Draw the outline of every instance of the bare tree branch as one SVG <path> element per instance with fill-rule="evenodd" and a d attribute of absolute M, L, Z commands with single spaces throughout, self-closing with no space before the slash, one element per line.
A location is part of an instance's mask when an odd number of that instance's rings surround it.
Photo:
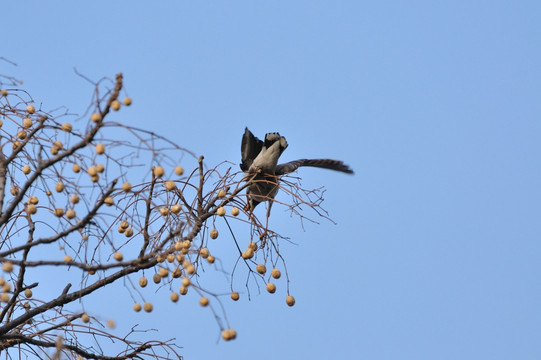
<path fill-rule="evenodd" d="M 5 350 L 7 358 L 40 358 L 137 359 L 148 358 L 159 359 L 180 358 L 173 340 L 138 340 L 136 330 L 118 336 L 112 326 L 101 324 L 97 316 L 80 311 L 90 294 L 107 294 L 110 285 L 124 288 L 130 295 L 135 310 L 151 311 L 153 305 L 143 299 L 148 282 L 144 274 L 150 273 L 158 291 L 176 288 L 170 298 L 176 302 L 182 296 L 196 296 L 214 315 L 225 340 L 235 339 L 236 333 L 228 324 L 224 294 L 230 292 L 233 300 L 238 299 L 237 287 L 256 288 L 274 292 L 276 285 L 290 287 L 286 264 L 280 245 L 290 240 L 278 234 L 269 219 L 247 209 L 246 188 L 258 180 L 233 170 L 228 162 L 211 167 L 178 144 L 153 132 L 113 121 L 114 113 L 131 104 L 131 98 L 120 99 L 124 86 L 122 74 L 95 82 L 77 73 L 94 86 L 91 104 L 82 116 L 72 114 L 62 107 L 49 111 L 35 108 L 36 101 L 23 89 L 0 89 L 0 265 L 6 278 L 0 276 L 0 350 Z M 276 178 L 284 198 L 270 199 L 278 206 L 282 206 L 303 223 L 320 218 L 329 219 L 327 212 L 321 208 L 323 189 L 304 189 L 296 176 Z M 212 271 L 224 273 L 224 283 L 221 289 L 207 288 L 207 275 Z M 101 347 L 104 340 L 113 340 L 118 354 L 105 355 Z M 54 288 L 56 295 L 47 298 L 35 295 L 43 287 Z M 41 276 L 52 269 L 65 275 L 61 281 Z M 232 270 L 225 267 L 225 257 L 234 257 Z M 214 246 L 213 239 L 224 237 L 222 245 Z M 284 271 L 285 281 L 280 280 L 279 268 Z M 291 306 L 295 300 L 289 295 L 286 302 Z"/>

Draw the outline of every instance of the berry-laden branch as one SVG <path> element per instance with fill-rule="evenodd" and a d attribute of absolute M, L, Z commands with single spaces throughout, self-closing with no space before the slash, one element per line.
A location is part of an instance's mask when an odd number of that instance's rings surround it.
<path fill-rule="evenodd" d="M 149 299 L 167 292 L 172 302 L 196 300 L 215 315 L 223 340 L 233 340 L 237 334 L 227 322 L 225 300 L 238 301 L 243 291 L 239 290 L 239 277 L 250 299 L 250 288 L 264 286 L 269 294 L 284 291 L 287 305 L 293 306 L 295 300 L 289 293 L 289 278 L 280 245 L 286 239 L 269 226 L 269 220 L 247 209 L 245 190 L 255 180 L 232 170 L 231 164 L 225 162 L 207 170 L 202 156 L 197 157 L 172 141 L 153 132 L 129 126 L 113 119 L 114 113 L 133 104 L 130 97 L 119 100 L 124 93 L 123 78 L 120 73 L 114 80 L 103 79 L 95 84 L 94 95 L 88 113 L 78 116 L 35 108 L 35 101 L 22 89 L 0 89 L 0 250 L 0 264 L 5 275 L 0 278 L 0 348 L 12 357 L 34 357 L 108 359 L 152 358 L 159 359 L 179 358 L 175 341 L 148 340 L 148 333 L 138 337 L 139 331 L 117 336 L 112 318 L 103 327 L 101 319 L 112 309 L 93 309 L 89 300 L 95 294 L 105 295 L 113 285 L 129 293 L 134 311 L 152 312 L 154 305 Z M 289 195 L 289 200 L 275 200 L 276 206 L 282 205 L 301 220 L 311 218 L 301 210 L 308 207 L 318 217 L 327 218 L 327 213 L 320 207 L 322 190 L 304 190 L 294 178 L 280 183 L 282 193 Z M 206 283 L 213 283 L 213 273 L 225 280 L 220 288 L 207 288 Z M 103 339 L 115 339 L 116 349 L 107 351 L 113 345 L 103 346 Z M 147 291 L 149 276 L 159 291 Z M 286 274 L 285 287 L 279 283 L 282 271 Z M 56 295 L 43 296 L 43 288 Z M 60 274 L 56 276 L 43 276 L 50 273 Z"/>

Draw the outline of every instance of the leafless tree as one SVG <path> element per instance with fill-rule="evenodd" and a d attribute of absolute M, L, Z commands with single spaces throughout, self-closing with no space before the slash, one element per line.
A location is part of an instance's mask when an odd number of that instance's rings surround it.
<path fill-rule="evenodd" d="M 284 270 L 288 295 L 286 302 L 292 307 L 294 299 L 289 293 L 289 280 L 279 245 L 284 238 L 268 227 L 267 219 L 260 220 L 246 205 L 245 188 L 253 181 L 227 162 L 212 167 L 175 143 L 153 132 L 114 122 L 114 112 L 131 104 L 131 98 L 126 96 L 122 74 L 117 74 L 115 79 L 103 79 L 95 83 L 90 106 L 82 116 L 73 115 L 62 109 L 47 111 L 11 77 L 0 76 L 0 261 L 4 275 L 0 280 L 0 350 L 8 358 L 85 358 L 89 359 L 180 358 L 176 341 L 142 340 L 132 333 L 116 335 L 113 322 L 84 311 L 85 300 L 91 293 L 107 293 L 111 283 L 124 288 L 134 300 L 134 311 L 152 311 L 153 304 L 144 300 L 147 283 L 154 284 L 176 301 L 188 292 L 195 293 L 201 304 L 214 313 L 225 340 L 235 339 L 236 333 L 227 322 L 223 302 L 238 299 L 238 287 L 244 286 L 249 295 L 251 287 L 262 285 L 272 294 L 276 288 L 275 282 Z M 316 221 L 305 214 L 303 207 L 315 217 L 329 218 L 321 206 L 323 189 L 306 190 L 301 187 L 298 178 L 290 176 L 280 180 L 281 191 L 290 194 L 290 203 L 281 203 L 302 220 Z M 227 274 L 228 296 L 203 286 L 207 269 Z M 226 270 L 212 251 L 218 237 L 229 243 L 235 254 L 232 268 Z M 115 353 L 106 353 L 101 345 L 105 338 L 117 344 Z M 39 296 L 41 287 L 57 292 L 53 297 Z M 68 275 L 48 277 L 44 274 L 61 272 Z"/>

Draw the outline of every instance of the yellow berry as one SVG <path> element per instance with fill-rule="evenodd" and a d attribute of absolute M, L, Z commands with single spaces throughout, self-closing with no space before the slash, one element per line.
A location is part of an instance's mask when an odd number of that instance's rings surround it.
<path fill-rule="evenodd" d="M 240 296 L 238 292 L 233 291 L 231 294 L 231 298 L 234 302 L 235 301 L 239 300 Z"/>
<path fill-rule="evenodd" d="M 114 329 L 116 325 L 114 320 L 110 319 L 108 320 L 107 321 L 107 326 L 112 329 Z"/>
<path fill-rule="evenodd" d="M 37 204 L 39 203 L 39 199 L 35 196 L 30 196 L 28 200 L 28 203 L 31 204 Z"/>
<path fill-rule="evenodd" d="M 123 260 L 123 254 L 120 252 L 116 252 L 113 254 L 113 258 L 117 261 L 119 261 L 119 262 Z"/>
<path fill-rule="evenodd" d="M 171 253 L 166 256 L 166 260 L 170 263 L 174 262 L 175 258 L 175 255 Z"/>
<path fill-rule="evenodd" d="M 143 276 L 139 280 L 139 285 L 144 288 L 145 287 L 147 286 L 148 282 L 147 278 Z"/>
<path fill-rule="evenodd" d="M 124 233 L 126 237 L 131 237 L 134 233 L 133 229 L 131 228 L 127 228 Z"/>
<path fill-rule="evenodd" d="M 132 104 L 132 99 L 129 97 L 125 97 L 123 100 L 124 105 L 129 106 Z"/>
<path fill-rule="evenodd" d="M 29 174 L 31 171 L 31 167 L 29 165 L 25 165 L 22 170 L 25 175 Z"/>
<path fill-rule="evenodd" d="M 276 289 L 276 285 L 272 283 L 269 282 L 266 286 L 266 290 L 270 293 L 275 293 Z"/>
<path fill-rule="evenodd" d="M 171 301 L 176 302 L 179 300 L 179 294 L 175 293 L 171 293 L 170 296 Z"/>
<path fill-rule="evenodd" d="M 183 277 L 181 281 L 182 285 L 183 286 L 188 287 L 191 283 L 191 282 L 190 278 L 186 277 Z"/>
<path fill-rule="evenodd" d="M 188 248 L 184 248 L 184 246 L 180 251 L 181 254 L 184 255 L 185 255 L 189 253 L 189 249 Z"/>
<path fill-rule="evenodd" d="M 162 254 L 158 254 L 156 258 L 158 263 L 163 263 L 165 260 L 165 256 Z"/>
<path fill-rule="evenodd" d="M 23 126 L 27 128 L 31 127 L 33 123 L 31 119 L 29 118 L 25 118 L 23 121 Z"/>
<path fill-rule="evenodd" d="M 292 306 L 295 304 L 295 298 L 292 296 L 290 295 L 286 297 L 286 301 L 287 305 L 291 307 Z"/>
<path fill-rule="evenodd" d="M 12 186 L 10 189 L 10 191 L 11 195 L 16 196 L 19 194 L 19 190 L 20 190 L 18 186 Z"/>
<path fill-rule="evenodd" d="M 59 148 L 55 146 L 52 146 L 50 150 L 51 154 L 53 155 L 57 155 L 59 151 Z"/>
<path fill-rule="evenodd" d="M 17 137 L 20 139 L 25 139 L 27 135 L 26 131 L 22 130 L 20 130 L 19 132 L 18 130 Z"/>
<path fill-rule="evenodd" d="M 64 210 L 61 208 L 56 208 L 54 211 L 54 215 L 58 217 L 62 217 L 64 214 Z"/>
<path fill-rule="evenodd" d="M 144 311 L 149 312 L 150 312 L 153 310 L 153 306 L 152 303 L 148 302 L 145 302 L 143 305 L 143 307 Z"/>
<path fill-rule="evenodd" d="M 102 118 L 101 114 L 97 113 L 93 113 L 91 116 L 91 121 L 95 122 L 99 122 L 103 119 Z"/>
<path fill-rule="evenodd" d="M 76 164 L 75 163 L 72 167 L 72 169 L 75 173 L 79 173 L 81 170 L 81 169 L 80 165 Z"/>
<path fill-rule="evenodd" d="M 261 274 L 265 274 L 266 273 L 266 269 L 265 265 L 261 264 L 258 264 L 256 267 L 256 271 Z"/>
<path fill-rule="evenodd" d="M 8 93 L 9 92 L 5 89 L 1 89 L 0 91 L 0 95 L 6 97 L 7 97 Z"/>
<path fill-rule="evenodd" d="M 176 213 L 174 214 L 178 214 L 181 210 L 181 205 L 177 204 L 176 204 L 171 207 L 171 212 Z"/>
<path fill-rule="evenodd" d="M 121 220 L 120 227 L 124 229 L 125 229 L 129 227 L 129 225 L 128 221 L 124 220 L 122 222 Z"/>
<path fill-rule="evenodd" d="M 186 295 L 188 291 L 188 288 L 184 286 L 181 286 L 179 289 L 179 293 L 182 295 Z"/>
<path fill-rule="evenodd" d="M 29 204 L 26 209 L 27 213 L 30 214 L 35 214 L 37 211 L 37 207 L 33 204 Z"/>
<path fill-rule="evenodd" d="M 185 172 L 184 171 L 183 167 L 179 166 L 176 166 L 174 170 L 175 174 L 180 176 L 181 175 Z"/>
<path fill-rule="evenodd" d="M 5 302 L 5 303 L 9 302 L 10 298 L 10 295 L 7 293 L 4 293 L 0 294 L 0 300 L 1 302 Z"/>
<path fill-rule="evenodd" d="M 129 192 L 130 191 L 132 187 L 130 182 L 124 182 L 122 186 L 122 190 L 125 192 Z"/>
<path fill-rule="evenodd" d="M 222 198 L 226 196 L 226 191 L 224 189 L 220 189 L 222 190 L 219 190 L 218 195 L 219 198 Z"/>
<path fill-rule="evenodd" d="M 2 264 L 2 270 L 9 273 L 13 271 L 13 264 L 11 262 L 7 261 Z"/>
<path fill-rule="evenodd" d="M 71 256 L 67 255 L 65 255 L 64 258 L 64 262 L 72 262 L 73 260 Z"/>
<path fill-rule="evenodd" d="M 62 142 L 57 140 L 57 141 L 54 142 L 53 145 L 54 146 L 58 148 L 59 149 L 63 149 L 63 145 Z"/>
<path fill-rule="evenodd" d="M 169 213 L 169 209 L 164 207 L 159 210 L 161 215 L 163 216 L 167 216 Z"/>
<path fill-rule="evenodd" d="M 281 271 L 275 268 L 271 271 L 271 276 L 276 279 L 279 279 L 281 276 Z"/>
<path fill-rule="evenodd" d="M 133 310 L 136 312 L 140 312 L 142 308 L 142 307 L 139 303 L 135 303 L 133 306 Z"/>
<path fill-rule="evenodd" d="M 81 319 L 84 323 L 88 323 L 90 320 L 89 314 L 88 316 L 85 312 L 83 315 L 82 313 Z"/>
<path fill-rule="evenodd" d="M 25 297 L 30 298 L 33 296 L 33 293 L 31 289 L 27 288 L 28 289 L 25 289 L 24 293 Z"/>
<path fill-rule="evenodd" d="M 71 132 L 72 130 L 72 125 L 69 123 L 63 123 L 62 126 L 62 130 L 66 132 Z"/>
<path fill-rule="evenodd" d="M 217 210 L 217 214 L 220 216 L 225 216 L 226 212 L 225 208 L 221 207 L 220 206 Z"/>
<path fill-rule="evenodd" d="M 65 187 L 63 183 L 60 181 L 58 182 L 57 182 L 55 186 L 55 190 L 58 192 L 62 192 L 63 191 Z"/>
<path fill-rule="evenodd" d="M 74 209 L 68 209 L 66 212 L 66 217 L 69 219 L 74 219 L 76 217 L 76 213 Z"/>
<path fill-rule="evenodd" d="M 110 196 L 109 196 L 104 199 L 104 203 L 106 206 L 110 206 L 114 205 L 114 199 Z"/>
<path fill-rule="evenodd" d="M 98 182 L 99 180 L 99 175 L 94 175 L 96 176 L 91 176 L 91 181 L 94 182 Z"/>
<path fill-rule="evenodd" d="M 239 214 L 239 209 L 237 207 L 233 207 L 231 210 L 231 214 L 234 216 L 238 216 Z"/>
<path fill-rule="evenodd" d="M 195 267 L 192 265 L 190 265 L 186 267 L 186 272 L 191 275 L 192 274 L 196 273 L 195 272 Z"/>
<path fill-rule="evenodd" d="M 173 181 L 170 180 L 165 182 L 165 186 L 166 190 L 171 191 L 175 189 L 176 187 L 176 185 L 174 181 Z"/>
<path fill-rule="evenodd" d="M 169 270 L 166 268 L 160 268 L 158 272 L 158 275 L 163 278 L 167 277 L 169 273 Z"/>
<path fill-rule="evenodd" d="M 157 284 L 159 284 L 161 282 L 161 278 L 162 278 L 159 274 L 155 273 L 153 276 L 153 282 Z"/>
<path fill-rule="evenodd" d="M 116 100 L 114 100 L 111 104 L 111 108 L 116 111 L 118 111 L 120 109 L 121 105 L 120 101 Z"/>
<path fill-rule="evenodd" d="M 254 252 L 251 248 L 247 248 L 242 254 L 242 258 L 246 260 L 246 259 L 250 259 L 254 256 Z"/>
<path fill-rule="evenodd" d="M 209 250 L 207 248 L 203 248 L 199 251 L 201 256 L 204 259 L 208 258 L 209 254 Z"/>
<path fill-rule="evenodd" d="M 251 241 L 248 245 L 248 247 L 254 251 L 254 252 L 257 251 L 258 248 L 256 243 L 252 242 Z"/>
<path fill-rule="evenodd" d="M 176 268 L 171 272 L 171 276 L 174 278 L 179 278 L 182 274 L 182 270 L 178 268 Z"/>
<path fill-rule="evenodd" d="M 97 154 L 104 154 L 105 150 L 105 148 L 104 144 L 100 143 L 96 145 L 95 149 Z"/>
<path fill-rule="evenodd" d="M 201 297 L 199 301 L 200 305 L 204 307 L 208 305 L 209 303 L 209 299 L 205 297 Z"/>
<path fill-rule="evenodd" d="M 93 166 L 92 166 L 87 169 L 87 171 L 88 175 L 92 176 L 96 176 L 98 172 L 97 173 L 97 169 Z"/>
<path fill-rule="evenodd" d="M 34 114 L 35 112 L 35 107 L 32 105 L 28 105 L 26 109 L 29 114 Z"/>
<path fill-rule="evenodd" d="M 79 203 L 80 199 L 78 195 L 76 194 L 74 194 L 70 197 L 70 201 L 74 204 L 75 204 Z"/>
<path fill-rule="evenodd" d="M 235 339 L 237 335 L 236 331 L 233 329 L 227 329 L 222 331 L 222 338 L 227 341 Z"/>
<path fill-rule="evenodd" d="M 212 239 L 216 239 L 218 236 L 218 231 L 216 229 L 212 229 L 210 232 L 210 238 Z"/>
<path fill-rule="evenodd" d="M 215 261 L 215 257 L 211 255 L 209 255 L 207 259 L 207 261 L 211 264 L 213 264 Z"/>
<path fill-rule="evenodd" d="M 12 145 L 12 149 L 14 149 L 14 150 L 18 148 L 21 144 L 17 139 L 16 141 L 14 141 Z"/>
<path fill-rule="evenodd" d="M 105 169 L 104 170 L 104 165 L 102 164 L 97 164 L 95 167 L 97 172 L 99 173 L 103 173 Z"/>
<path fill-rule="evenodd" d="M 156 166 L 155 168 L 154 166 L 153 172 L 155 176 L 159 178 L 160 177 L 164 175 L 164 169 L 160 166 Z"/>

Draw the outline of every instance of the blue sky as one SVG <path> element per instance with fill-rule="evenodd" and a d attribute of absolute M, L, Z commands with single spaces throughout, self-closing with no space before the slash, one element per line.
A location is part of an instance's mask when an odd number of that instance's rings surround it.
<path fill-rule="evenodd" d="M 409 2 L 313 1 L 146 2 L 108 1 L 48 3 L 10 1 L 0 5 L 3 38 L 0 55 L 18 64 L 17 68 L 0 61 L 0 73 L 20 77 L 28 91 L 50 109 L 64 105 L 74 112 L 85 112 L 93 88 L 74 73 L 73 68 L 94 80 L 123 71 L 128 92 L 135 105 L 115 115 L 118 120 L 164 134 L 197 154 L 203 154 L 210 166 L 226 160 L 239 163 L 240 138 L 246 125 L 261 138 L 266 132 L 279 131 L 290 143 L 282 159 L 329 157 L 345 160 L 356 172 L 353 177 L 318 169 L 300 169 L 305 187 L 326 186 L 324 205 L 338 225 L 326 222 L 301 229 L 299 222 L 280 210 L 273 209 L 271 222 L 297 244 L 282 244 L 297 305 L 291 309 L 285 305 L 283 288 L 274 295 L 263 294 L 234 303 L 226 302 L 228 319 L 239 335 L 234 343 L 217 342 L 219 330 L 210 311 L 199 307 L 196 296 L 172 305 L 167 294 L 156 294 L 153 315 L 133 314 L 129 298 L 125 307 L 101 309 L 104 318 L 116 316 L 119 326 L 136 322 L 144 327 L 159 328 L 158 338 L 176 337 L 187 359 L 297 359 L 539 359 L 541 355 L 541 272 L 539 258 L 541 251 L 541 144 L 541 3 L 534 1 L 413 1 Z"/>

